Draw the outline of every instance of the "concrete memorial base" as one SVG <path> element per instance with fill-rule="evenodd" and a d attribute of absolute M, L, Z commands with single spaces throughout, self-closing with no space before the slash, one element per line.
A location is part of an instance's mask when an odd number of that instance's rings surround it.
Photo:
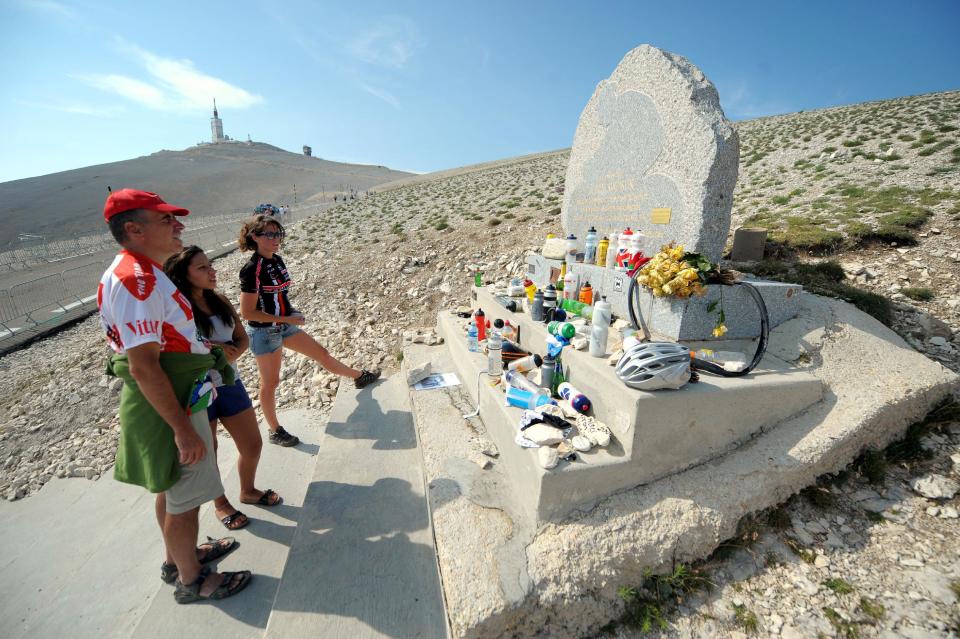
<path fill-rule="evenodd" d="M 702 380 L 679 391 L 644 392 L 628 388 L 617 378 L 606 357 L 598 358 L 568 346 L 561 355 L 570 382 L 591 399 L 593 414 L 613 431 L 612 445 L 582 453 L 575 463 L 562 463 L 554 470 L 544 470 L 538 463 L 535 449 L 524 449 L 513 444 L 523 410 L 505 405 L 502 389 L 490 385 L 491 378 L 484 374 L 477 385 L 478 374 L 487 367 L 485 354 L 468 352 L 464 336 L 467 322 L 447 312 L 439 315 L 439 329 L 453 355 L 457 371 L 474 400 L 479 402 L 488 433 L 510 463 L 506 471 L 522 490 L 519 497 L 522 508 L 536 524 L 561 518 L 577 507 L 590 504 L 618 490 L 647 483 L 717 457 L 823 398 L 821 381 L 777 358 L 769 355 L 755 372 L 743 380 L 703 375 Z M 486 288 L 477 288 L 477 302 L 491 321 L 499 317 L 520 328 L 520 346 L 532 352 L 546 354 L 547 327 L 522 313 L 509 313 Z"/>
<path fill-rule="evenodd" d="M 674 562 L 690 562 L 706 556 L 721 542 L 733 535 L 742 516 L 780 503 L 821 476 L 845 468 L 865 447 L 881 447 L 903 435 L 905 429 L 958 389 L 958 376 L 915 351 L 886 327 L 846 303 L 802 293 L 798 317 L 772 330 L 767 360 L 778 364 L 730 385 L 662 391 L 646 402 L 638 431 L 659 426 L 653 415 L 657 404 L 685 400 L 674 408 L 678 416 L 694 418 L 701 409 L 717 404 L 712 435 L 740 427 L 761 412 L 780 412 L 767 426 L 731 438 L 725 447 L 670 474 L 613 486 L 605 469 L 616 468 L 623 474 L 647 471 L 645 464 L 630 465 L 631 456 L 647 454 L 647 462 L 676 455 L 684 445 L 685 423 L 679 423 L 675 439 L 629 440 L 621 427 L 614 436 L 619 440 L 597 456 L 584 455 L 582 468 L 534 472 L 525 467 L 528 453 L 502 437 L 513 427 L 493 389 L 480 385 L 481 423 L 459 417 L 470 410 L 482 356 L 462 353 L 460 327 L 448 314 L 440 317 L 448 348 L 407 347 L 403 366 L 418 366 L 430 351 L 434 370 L 457 370 L 464 385 L 429 396 L 415 393 L 413 405 L 425 462 L 439 559 L 454 637 L 580 637 L 592 634 L 623 611 L 617 588 L 642 583 L 645 571 L 666 572 Z M 538 487 L 543 495 L 555 480 L 564 483 L 564 490 L 579 491 L 578 483 L 604 483 L 609 494 L 580 495 L 565 515 L 530 522 L 530 507 L 517 504 Z M 774 393 L 746 396 L 734 384 L 748 389 L 786 374 L 806 381 Z M 598 411 L 625 411 L 632 398 L 598 390 L 607 381 L 598 377 L 595 401 Z M 490 438 L 500 454 L 486 468 L 467 460 L 467 448 Z M 585 387 L 598 372 L 578 360 L 572 372 Z M 727 394 L 741 397 L 741 418 L 723 412 Z M 504 316 L 495 306 L 483 305 L 489 316 Z M 778 406 L 784 400 L 793 401 L 796 411 Z M 463 439 L 460 450 L 450 440 Z M 810 398 L 817 383 L 819 398 Z"/>
<path fill-rule="evenodd" d="M 649 328 L 663 339 L 686 341 L 700 341 L 713 340 L 712 332 L 717 320 L 717 310 L 708 311 L 710 304 L 720 300 L 722 294 L 728 332 L 723 339 L 750 339 L 760 336 L 760 315 L 754 302 L 743 287 L 710 285 L 706 296 L 684 299 L 654 297 L 645 287 L 640 289 L 641 310 Z M 614 313 L 627 319 L 628 290 L 630 279 L 627 274 L 595 265 L 577 263 L 572 265 L 571 271 L 579 276 L 581 285 L 588 280 L 594 291 L 595 301 L 603 294 L 611 304 Z M 751 279 L 746 280 L 758 289 L 766 305 L 771 329 L 797 316 L 800 294 L 803 289 L 801 285 L 762 280 Z M 561 261 L 548 259 L 538 254 L 529 254 L 526 259 L 528 277 L 541 289 L 551 282 L 551 274 L 559 273 Z"/>

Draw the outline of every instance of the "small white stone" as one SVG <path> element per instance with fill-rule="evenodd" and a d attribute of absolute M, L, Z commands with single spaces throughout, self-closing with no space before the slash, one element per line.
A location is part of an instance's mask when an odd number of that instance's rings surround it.
<path fill-rule="evenodd" d="M 557 466 L 559 459 L 556 448 L 544 446 L 538 449 L 538 460 L 542 468 L 549 470 Z"/>
<path fill-rule="evenodd" d="M 591 441 L 586 437 L 582 435 L 577 435 L 571 439 L 571 443 L 575 449 L 581 452 L 587 452 L 591 449 L 593 445 Z"/>
<path fill-rule="evenodd" d="M 936 474 L 930 474 L 912 481 L 910 485 L 913 490 L 922 496 L 931 499 L 952 499 L 960 489 L 960 484 L 942 475 Z"/>

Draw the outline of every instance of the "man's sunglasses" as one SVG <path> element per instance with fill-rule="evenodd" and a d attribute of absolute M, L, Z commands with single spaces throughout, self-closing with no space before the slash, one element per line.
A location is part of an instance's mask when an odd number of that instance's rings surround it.
<path fill-rule="evenodd" d="M 266 231 L 268 232 L 258 232 L 254 234 L 259 237 L 264 237 L 271 240 L 284 239 L 284 233 L 282 232 Z"/>

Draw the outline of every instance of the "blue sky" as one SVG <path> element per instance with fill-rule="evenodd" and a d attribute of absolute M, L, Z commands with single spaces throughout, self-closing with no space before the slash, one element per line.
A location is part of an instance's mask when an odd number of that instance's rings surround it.
<path fill-rule="evenodd" d="M 140 156 L 162 149 L 182 149 L 209 138 L 210 99 L 216 97 L 228 136 L 266 142 L 298 153 L 305 143 L 324 159 L 379 164 L 410 171 L 430 171 L 570 146 L 580 113 L 599 81 L 606 78 L 629 50 L 646 42 L 689 58 L 716 84 L 727 116 L 733 120 L 960 88 L 960 1 L 789 2 L 556 2 L 487 0 L 483 2 L 252 2 L 112 2 L 89 0 L 0 0 L 0 120 L 0 182 Z"/>

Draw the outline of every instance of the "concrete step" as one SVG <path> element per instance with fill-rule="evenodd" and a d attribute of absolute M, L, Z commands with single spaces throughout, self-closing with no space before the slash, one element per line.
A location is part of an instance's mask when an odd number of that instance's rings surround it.
<path fill-rule="evenodd" d="M 410 407 L 409 391 L 399 374 L 359 391 L 342 383 L 330 416 L 304 506 L 304 514 L 297 527 L 267 630 L 267 637 L 421 637 L 430 639 L 447 636 L 447 625 L 420 455 Z"/>
<path fill-rule="evenodd" d="M 263 636 L 280 585 L 280 581 L 298 523 L 308 515 L 304 505 L 309 482 L 318 457 L 322 433 L 318 414 L 307 410 L 290 410 L 279 413 L 279 419 L 286 429 L 300 438 L 301 442 L 297 447 L 285 448 L 270 444 L 265 439 L 255 485 L 261 489 L 272 488 L 283 497 L 283 504 L 272 507 L 239 504 L 239 480 L 236 464 L 224 479 L 225 492 L 235 507 L 247 514 L 252 521 L 246 528 L 229 533 L 216 518 L 212 508 L 201 515 L 200 538 L 235 535 L 241 546 L 217 564 L 219 571 L 250 569 L 255 577 L 243 593 L 211 605 L 178 605 L 173 598 L 173 587 L 162 584 L 132 636 L 139 638 L 167 639 L 172 636 L 224 636 L 235 638 Z M 221 450 L 235 449 L 231 440 L 221 440 Z"/>

